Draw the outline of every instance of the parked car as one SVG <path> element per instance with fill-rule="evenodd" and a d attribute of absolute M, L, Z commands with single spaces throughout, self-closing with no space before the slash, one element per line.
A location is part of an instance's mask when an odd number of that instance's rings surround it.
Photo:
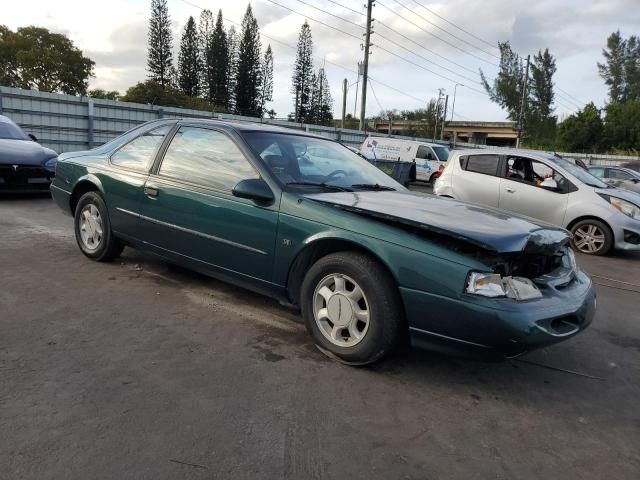
<path fill-rule="evenodd" d="M 19 126 L 6 116 L 0 115 L 0 193 L 31 192 L 48 192 L 51 180 L 55 174 L 55 169 L 57 158 L 56 152 L 38 144 L 35 136 L 26 134 Z"/>
<path fill-rule="evenodd" d="M 396 161 L 414 163 L 416 167 L 411 171 L 410 180 L 418 180 L 429 181 L 432 185 L 434 184 L 441 166 L 445 165 L 449 156 L 449 149 L 445 146 L 429 143 L 385 137 L 368 137 L 363 143 L 360 148 L 360 153 L 368 159 Z"/>
<path fill-rule="evenodd" d="M 61 155 L 51 190 L 57 205 L 74 216 L 75 234 L 80 251 L 95 261 L 106 261 L 119 255 L 125 244 L 152 252 L 174 262 L 268 295 L 300 308 L 308 331 L 322 351 L 346 363 L 361 364 L 376 361 L 408 335 L 417 347 L 479 355 L 513 356 L 569 338 L 588 326 L 594 314 L 595 294 L 590 279 L 576 266 L 566 230 L 485 208 L 411 192 L 338 142 L 282 128 L 204 120 L 162 120 L 147 123 L 94 150 Z"/>
<path fill-rule="evenodd" d="M 640 173 L 631 169 L 619 167 L 591 167 L 589 170 L 591 174 L 605 181 L 608 185 L 640 193 Z"/>
<path fill-rule="evenodd" d="M 635 161 L 631 161 L 623 163 L 619 166 L 621 167 L 633 170 L 637 172 L 640 172 L 640 160 L 633 160 Z"/>
<path fill-rule="evenodd" d="M 614 248 L 629 250 L 640 250 L 640 195 L 635 193 L 611 187 L 582 168 L 564 159 L 541 152 L 531 152 L 519 150 L 456 151 L 436 184 L 434 191 L 436 195 L 448 197 L 498 208 L 502 210 L 527 216 L 566 228 L 573 233 L 572 245 L 575 249 L 585 254 L 604 255 Z"/>

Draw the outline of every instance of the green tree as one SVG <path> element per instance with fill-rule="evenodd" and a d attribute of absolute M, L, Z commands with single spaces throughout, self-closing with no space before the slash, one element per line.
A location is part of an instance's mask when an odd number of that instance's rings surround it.
<path fill-rule="evenodd" d="M 213 46 L 214 21 L 212 12 L 206 8 L 200 15 L 198 30 L 198 35 L 199 51 L 201 63 L 200 81 L 201 91 L 204 97 L 209 101 L 213 101 L 214 93 L 213 67 L 215 60 Z"/>
<path fill-rule="evenodd" d="M 603 52 L 605 63 L 597 63 L 600 76 L 605 80 L 605 84 L 609 87 L 609 102 L 614 103 L 624 101 L 626 86 L 625 70 L 626 42 L 622 37 L 619 30 L 610 35 L 607 40 L 607 45 Z"/>
<path fill-rule="evenodd" d="M 262 114 L 266 113 L 265 106 L 267 102 L 273 101 L 273 56 L 271 46 L 269 44 L 266 50 L 263 61 L 262 66 L 261 104 L 260 107 Z"/>
<path fill-rule="evenodd" d="M 194 97 L 198 96 L 199 92 L 200 59 L 198 45 L 198 37 L 194 18 L 190 16 L 184 29 L 181 41 L 178 63 L 178 83 L 180 88 L 186 95 Z"/>
<path fill-rule="evenodd" d="M 622 150 L 633 153 L 637 155 L 640 150 L 640 100 L 630 100 L 624 103 L 611 103 L 606 108 L 606 113 L 603 136 L 604 143 L 609 149 Z"/>
<path fill-rule="evenodd" d="M 231 26 L 227 35 L 228 45 L 227 70 L 227 87 L 228 95 L 227 99 L 228 101 L 226 107 L 227 111 L 235 111 L 236 97 L 235 99 L 238 71 L 238 49 L 239 45 L 238 36 L 234 26 Z"/>
<path fill-rule="evenodd" d="M 211 111 L 216 107 L 205 99 L 198 97 L 191 97 L 184 94 L 181 90 L 170 85 L 165 85 L 164 87 L 154 80 L 148 80 L 130 87 L 120 99 L 121 101 L 171 107 L 186 108 L 198 110 Z"/>
<path fill-rule="evenodd" d="M 433 98 L 429 100 L 426 108 L 420 108 L 412 110 L 404 110 L 399 112 L 398 119 L 410 121 L 414 122 L 409 127 L 407 132 L 408 136 L 413 136 L 427 138 L 433 137 L 434 131 L 436 125 L 442 125 L 443 120 L 443 109 L 438 104 L 437 99 Z"/>
<path fill-rule="evenodd" d="M 90 59 L 83 56 L 82 52 L 65 35 L 53 33 L 44 28 L 32 26 L 19 28 L 15 33 L 4 26 L 0 26 L 0 83 L 7 86 L 29 89 L 35 89 L 46 92 L 58 92 L 74 95 L 86 94 L 88 86 L 88 80 L 93 74 L 94 62 Z"/>
<path fill-rule="evenodd" d="M 523 81 L 523 63 L 518 54 L 513 51 L 508 41 L 498 43 L 500 54 L 499 73 L 495 76 L 492 86 L 481 69 L 480 72 L 482 82 L 491 100 L 507 111 L 509 120 L 518 121 L 522 93 Z"/>
<path fill-rule="evenodd" d="M 113 100 L 117 100 L 121 97 L 118 91 L 109 91 L 102 89 L 93 89 L 88 91 L 87 95 L 92 98 L 101 99 Z"/>
<path fill-rule="evenodd" d="M 235 111 L 239 114 L 243 115 L 260 116 L 262 113 L 260 109 L 261 67 L 261 45 L 258 25 L 252 11 L 251 5 L 249 4 L 243 19 L 238 51 L 238 62 L 235 95 Z"/>
<path fill-rule="evenodd" d="M 212 47 L 212 59 L 211 63 L 212 73 L 212 94 L 213 92 L 212 101 L 217 105 L 219 105 L 228 110 L 230 109 L 229 88 L 230 62 L 229 45 L 227 35 L 224 29 L 222 11 L 219 10 L 213 34 Z"/>
<path fill-rule="evenodd" d="M 311 96 L 313 85 L 313 44 L 310 27 L 306 19 L 301 28 L 299 35 L 292 79 L 292 88 L 291 92 L 294 96 L 294 103 L 297 96 L 298 101 L 294 108 L 293 117 L 302 122 L 309 120 L 311 105 Z"/>
<path fill-rule="evenodd" d="M 149 22 L 148 41 L 148 54 L 147 63 L 148 77 L 157 82 L 164 88 L 172 83 L 174 72 L 173 64 L 172 41 L 171 24 L 166 0 L 151 0 L 151 17 Z"/>
<path fill-rule="evenodd" d="M 534 57 L 530 67 L 531 71 L 531 77 L 529 81 L 528 102 L 525 118 L 525 122 L 527 141 L 528 145 L 553 145 L 556 134 L 556 125 L 557 119 L 553 112 L 554 92 L 553 77 L 557 71 L 555 59 L 546 48 L 544 52 L 540 51 Z"/>
<path fill-rule="evenodd" d="M 313 83 L 311 103 L 311 121 L 314 123 L 324 125 L 330 125 L 333 119 L 333 115 L 332 110 L 333 102 L 325 70 L 321 67 L 313 77 Z"/>
<path fill-rule="evenodd" d="M 596 152 L 602 144 L 603 124 L 600 111 L 593 102 L 588 104 L 581 110 L 570 116 L 558 125 L 557 138 L 557 144 L 560 149 L 564 151 L 575 152 Z"/>

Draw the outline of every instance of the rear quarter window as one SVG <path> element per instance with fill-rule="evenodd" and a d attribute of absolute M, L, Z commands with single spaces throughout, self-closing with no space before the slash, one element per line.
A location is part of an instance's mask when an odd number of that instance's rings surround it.
<path fill-rule="evenodd" d="M 487 175 L 497 176 L 500 159 L 498 155 L 471 155 L 467 157 L 462 166 L 466 171 L 484 174 Z"/>

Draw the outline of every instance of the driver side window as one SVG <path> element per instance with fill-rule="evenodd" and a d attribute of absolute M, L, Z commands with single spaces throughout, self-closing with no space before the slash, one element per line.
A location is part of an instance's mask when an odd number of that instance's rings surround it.
<path fill-rule="evenodd" d="M 432 160 L 434 159 L 433 154 L 430 148 L 426 146 L 422 145 L 420 145 L 417 150 L 416 154 L 416 158 L 419 159 L 423 159 Z"/>
<path fill-rule="evenodd" d="M 554 169 L 544 163 L 524 157 L 509 157 L 507 160 L 507 166 L 506 177 L 511 180 L 542 188 L 543 182 L 548 179 L 554 180 L 558 187 L 555 191 L 559 193 L 563 193 L 567 191 L 568 187 L 568 181 Z"/>

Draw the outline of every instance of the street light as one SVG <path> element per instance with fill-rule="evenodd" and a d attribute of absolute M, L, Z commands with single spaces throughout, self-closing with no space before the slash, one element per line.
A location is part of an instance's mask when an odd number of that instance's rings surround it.
<path fill-rule="evenodd" d="M 455 105 L 456 95 L 457 86 L 464 86 L 464 84 L 458 83 L 456 83 L 454 87 L 454 91 L 452 108 L 451 115 L 451 121 L 453 121 Z"/>

